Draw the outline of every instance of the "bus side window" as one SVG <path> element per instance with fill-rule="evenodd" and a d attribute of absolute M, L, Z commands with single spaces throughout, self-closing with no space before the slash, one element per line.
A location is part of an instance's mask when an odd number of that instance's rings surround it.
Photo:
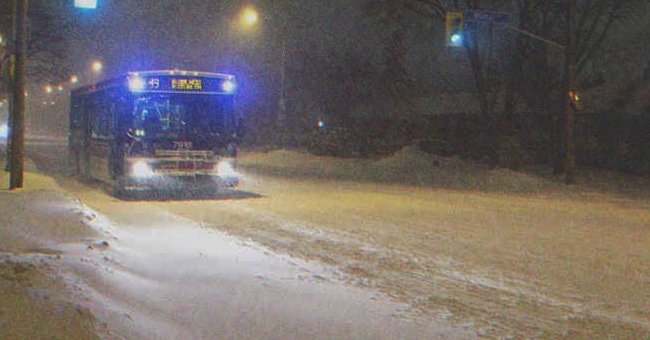
<path fill-rule="evenodd" d="M 111 103 L 102 103 L 97 106 L 93 113 L 92 122 L 92 138 L 110 138 L 112 135 L 114 123 L 115 104 Z"/>

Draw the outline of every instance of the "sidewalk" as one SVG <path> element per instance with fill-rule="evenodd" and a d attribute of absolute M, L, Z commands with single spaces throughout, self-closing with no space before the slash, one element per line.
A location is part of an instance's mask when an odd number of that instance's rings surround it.
<path fill-rule="evenodd" d="M 9 174 L 0 171 L 0 339 L 42 339 L 46 338 L 67 339 L 97 339 L 95 319 L 89 311 L 72 302 L 72 297 L 68 289 L 59 277 L 51 264 L 60 259 L 60 255 L 49 247 L 56 242 L 77 241 L 81 238 L 91 236 L 94 232 L 79 220 L 84 217 L 80 203 L 64 193 L 51 178 L 32 172 L 35 168 L 31 162 L 27 162 L 26 185 L 25 190 L 7 191 Z M 65 209 L 52 209 L 55 207 L 65 207 Z M 3 161 L 0 166 L 4 170 Z"/>

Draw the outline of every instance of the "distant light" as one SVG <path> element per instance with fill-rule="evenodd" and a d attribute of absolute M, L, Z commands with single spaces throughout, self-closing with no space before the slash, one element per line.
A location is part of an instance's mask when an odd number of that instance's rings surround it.
<path fill-rule="evenodd" d="M 0 138 L 3 139 L 7 139 L 8 135 L 9 129 L 7 124 L 4 124 L 0 125 Z"/>
<path fill-rule="evenodd" d="M 242 23 L 246 26 L 252 26 L 256 24 L 258 20 L 259 16 L 257 12 L 254 8 L 249 6 L 244 9 L 242 13 L 241 18 Z"/>
<path fill-rule="evenodd" d="M 70 78 L 70 83 L 75 84 L 79 81 L 78 76 L 74 75 L 73 74 Z"/>
<path fill-rule="evenodd" d="M 138 137 L 144 137 L 145 135 L 145 131 L 142 129 L 135 129 L 134 131 L 134 135 Z"/>
<path fill-rule="evenodd" d="M 97 0 L 75 0 L 74 2 L 74 6 L 77 8 L 92 9 L 96 9 L 97 7 Z"/>
<path fill-rule="evenodd" d="M 62 90 L 63 92 L 64 88 L 62 85 L 58 85 L 57 90 L 61 92 Z"/>
<path fill-rule="evenodd" d="M 235 81 L 231 79 L 227 79 L 222 83 L 222 87 L 223 91 L 227 93 L 231 93 L 235 91 L 236 87 L 236 85 Z"/>
<path fill-rule="evenodd" d="M 55 105 L 55 103 L 56 102 L 52 101 L 51 100 L 50 105 Z"/>
<path fill-rule="evenodd" d="M 103 65 L 101 61 L 95 60 L 97 61 L 93 61 L 93 62 L 91 65 L 91 70 L 96 73 L 100 73 L 102 70 L 103 69 Z"/>
<path fill-rule="evenodd" d="M 49 94 L 53 92 L 53 89 L 51 85 L 46 85 L 45 88 L 45 92 Z"/>
<path fill-rule="evenodd" d="M 463 37 L 461 33 L 455 33 L 451 35 L 450 39 L 451 45 L 455 47 L 459 47 L 462 46 L 463 41 Z"/>
<path fill-rule="evenodd" d="M 319 128 L 323 128 L 325 125 L 325 124 L 322 120 L 318 120 L 317 124 Z"/>
<path fill-rule="evenodd" d="M 129 78 L 128 83 L 129 90 L 132 92 L 140 92 L 144 90 L 146 85 L 144 79 L 138 76 L 134 76 Z"/>

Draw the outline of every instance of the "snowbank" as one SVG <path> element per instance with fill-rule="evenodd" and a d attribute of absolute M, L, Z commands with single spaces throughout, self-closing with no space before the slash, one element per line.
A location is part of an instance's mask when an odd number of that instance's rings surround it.
<path fill-rule="evenodd" d="M 278 150 L 265 153 L 259 152 L 243 153 L 239 165 L 246 170 L 266 174 L 282 176 L 388 183 L 460 190 L 473 190 L 518 193 L 532 193 L 544 191 L 550 188 L 559 189 L 559 185 L 549 180 L 528 174 L 504 169 L 490 169 L 477 163 L 454 158 L 433 157 L 413 146 L 409 146 L 391 156 L 378 159 L 344 159 L 314 155 L 298 151 Z"/>

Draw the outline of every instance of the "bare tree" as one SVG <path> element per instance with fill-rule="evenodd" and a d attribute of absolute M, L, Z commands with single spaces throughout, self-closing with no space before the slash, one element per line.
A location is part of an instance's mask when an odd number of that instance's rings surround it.
<path fill-rule="evenodd" d="M 562 158 L 550 156 L 563 153 L 560 112 L 566 97 L 566 70 L 564 51 L 547 43 L 507 31 L 503 27 L 466 22 L 463 50 L 473 79 L 473 89 L 478 101 L 481 115 L 484 119 L 484 136 L 479 144 L 493 163 L 498 162 L 499 155 L 497 141 L 499 134 L 519 134 L 525 139 L 538 135 L 535 147 L 545 149 L 540 158 L 550 161 Z M 495 0 L 485 1 L 473 0 L 402 0 L 383 3 L 383 10 L 373 13 L 392 19 L 394 11 L 390 6 L 400 6 L 440 23 L 441 28 L 447 11 L 494 10 L 512 13 L 513 20 L 510 25 L 518 30 L 523 30 L 556 42 L 560 45 L 566 45 L 568 0 L 524 0 L 515 2 Z M 644 6 L 640 0 L 581 0 L 576 2 L 572 47 L 575 52 L 575 71 L 578 87 L 589 79 L 584 70 L 596 57 L 613 25 L 628 17 L 637 9 Z M 533 120 L 516 116 L 538 111 L 548 118 L 548 128 L 533 125 Z"/>
<path fill-rule="evenodd" d="M 28 40 L 27 47 L 29 59 L 27 74 L 31 82 L 59 82 L 68 76 L 70 66 L 66 60 L 68 40 L 72 38 L 72 24 L 66 14 L 66 6 L 70 6 L 67 1 L 31 0 L 28 15 Z M 6 48 L 0 59 L 2 74 L 0 80 L 2 92 L 7 92 L 11 89 L 8 76 L 10 57 L 13 46 L 12 21 L 12 14 L 13 0 L 0 0 L 0 33 L 6 41 Z"/>

